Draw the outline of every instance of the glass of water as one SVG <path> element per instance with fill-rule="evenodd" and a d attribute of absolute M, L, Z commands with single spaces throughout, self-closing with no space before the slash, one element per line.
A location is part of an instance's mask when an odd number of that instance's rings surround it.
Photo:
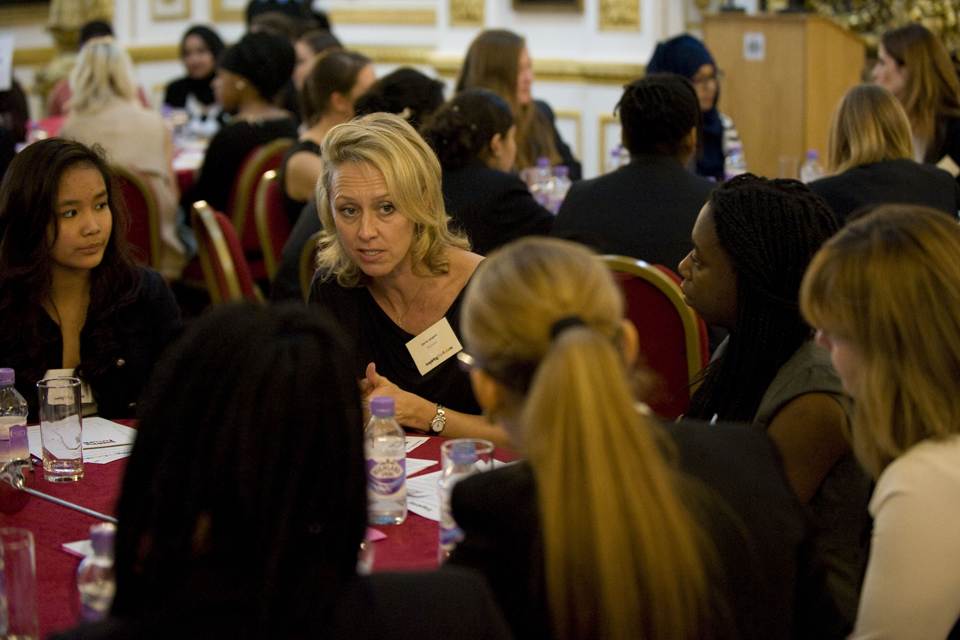
<path fill-rule="evenodd" d="M 69 377 L 47 378 L 37 383 L 39 396 L 40 430 L 43 453 L 43 467 L 46 480 L 56 482 L 76 481 L 83 477 L 81 405 L 81 384 L 79 378 Z"/>

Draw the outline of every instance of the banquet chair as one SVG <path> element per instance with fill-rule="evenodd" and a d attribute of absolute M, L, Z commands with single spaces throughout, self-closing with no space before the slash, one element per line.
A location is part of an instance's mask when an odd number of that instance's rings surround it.
<path fill-rule="evenodd" d="M 318 231 L 311 235 L 307 240 L 301 253 L 300 262 L 300 278 L 301 290 L 305 302 L 309 297 L 311 283 L 316 270 L 316 257 L 318 250 L 317 242 L 321 232 Z"/>
<path fill-rule="evenodd" d="M 622 256 L 607 255 L 601 258 L 612 272 L 624 294 L 626 305 L 626 316 L 636 325 L 639 335 L 640 352 L 643 362 L 658 378 L 645 399 L 653 411 L 662 418 L 673 419 L 686 412 L 694 387 L 689 384 L 708 362 L 708 346 L 706 336 L 706 326 L 693 310 L 684 303 L 679 286 L 680 279 L 667 268 Z"/>
<path fill-rule="evenodd" d="M 280 138 L 258 147 L 249 153 L 243 161 L 232 186 L 227 212 L 248 262 L 255 281 L 269 281 L 268 275 L 253 215 L 257 186 L 263 174 L 270 170 L 278 169 L 287 148 L 293 142 L 293 138 Z"/>
<path fill-rule="evenodd" d="M 292 228 L 284 207 L 281 191 L 282 186 L 279 181 L 275 170 L 271 169 L 265 172 L 260 178 L 255 197 L 255 215 L 256 229 L 266 271 L 268 278 L 272 281 L 275 275 L 283 247 L 291 232 Z"/>
<path fill-rule="evenodd" d="M 119 195 L 127 211 L 130 222 L 126 238 L 133 248 L 132 254 L 135 261 L 154 270 L 158 270 L 162 251 L 160 238 L 158 197 L 149 182 L 137 168 L 113 164 L 112 169 L 116 178 Z"/>
<path fill-rule="evenodd" d="M 244 300 L 263 301 L 263 296 L 254 280 L 231 222 L 225 215 L 213 209 L 204 201 L 196 201 L 193 206 L 191 214 L 191 222 L 197 239 L 199 260 L 212 304 Z"/>

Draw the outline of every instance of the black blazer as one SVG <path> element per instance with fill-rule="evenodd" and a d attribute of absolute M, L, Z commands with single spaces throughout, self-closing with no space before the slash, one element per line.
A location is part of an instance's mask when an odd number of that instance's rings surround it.
<path fill-rule="evenodd" d="M 602 253 L 617 254 L 640 259 L 652 264 L 660 264 L 676 271 L 679 263 L 692 249 L 690 234 L 699 213 L 716 183 L 686 171 L 677 159 L 658 155 L 641 155 L 633 158 L 629 164 L 613 172 L 591 180 L 574 183 L 561 207 L 552 232 L 554 236 L 578 241 L 593 247 Z"/>
<path fill-rule="evenodd" d="M 922 205 L 938 209 L 956 218 L 960 207 L 960 184 L 947 172 L 929 164 L 920 164 L 908 159 L 897 159 L 854 167 L 840 174 L 811 182 L 810 188 L 826 200 L 842 225 L 854 211 L 864 206 L 888 203 Z"/>
<path fill-rule="evenodd" d="M 452 219 L 453 226 L 465 232 L 470 239 L 473 252 L 483 255 L 512 240 L 527 235 L 548 235 L 553 224 L 554 216 L 535 201 L 524 183 L 517 175 L 490 168 L 478 160 L 463 168 L 453 171 L 444 171 L 442 177 L 442 189 L 447 210 Z"/>
<path fill-rule="evenodd" d="M 818 590 L 818 576 L 806 554 L 806 542 L 810 533 L 808 520 L 784 478 L 778 450 L 765 432 L 753 425 L 720 424 L 687 421 L 664 425 L 678 452 L 680 468 L 691 478 L 690 505 L 709 533 L 722 566 L 714 586 L 725 597 L 735 630 L 720 630 L 720 637 L 770 639 L 793 637 L 795 597 L 806 610 L 807 594 Z M 523 463 L 470 477 L 457 484 L 452 495 L 453 514 L 466 536 L 452 554 L 449 562 L 483 571 L 517 638 L 551 638 L 544 580 L 543 549 L 535 481 L 530 465 Z"/>

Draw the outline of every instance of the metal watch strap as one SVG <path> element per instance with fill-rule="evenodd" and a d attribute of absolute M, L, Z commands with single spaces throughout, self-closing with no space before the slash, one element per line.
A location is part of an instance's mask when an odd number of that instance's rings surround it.
<path fill-rule="evenodd" d="M 429 435 L 439 435 L 444 430 L 446 418 L 445 417 L 445 412 L 442 406 L 437 402 L 437 413 L 430 423 L 428 431 Z"/>

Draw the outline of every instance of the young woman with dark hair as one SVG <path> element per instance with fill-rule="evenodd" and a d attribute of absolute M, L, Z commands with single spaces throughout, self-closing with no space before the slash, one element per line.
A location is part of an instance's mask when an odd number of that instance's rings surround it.
<path fill-rule="evenodd" d="M 769 180 L 747 174 L 719 185 L 700 213 L 692 233 L 693 249 L 679 266 L 685 300 L 708 323 L 729 329 L 729 337 L 719 346 L 709 366 L 702 372 L 687 415 L 694 418 L 755 423 L 765 429 L 781 449 L 786 476 L 800 501 L 809 505 L 820 532 L 815 549 L 830 573 L 828 594 L 848 625 L 854 618 L 866 553 L 862 538 L 870 523 L 866 510 L 870 483 L 852 455 L 847 437 L 849 400 L 829 359 L 812 341 L 813 331 L 800 315 L 798 297 L 801 280 L 809 262 L 821 245 L 838 230 L 838 222 L 826 203 L 802 183 L 792 180 Z"/>
<path fill-rule="evenodd" d="M 198 107 L 210 107 L 215 105 L 212 83 L 216 68 L 217 60 L 224 48 L 224 44 L 217 33 L 208 27 L 201 25 L 194 25 L 185 32 L 180 44 L 180 57 L 187 71 L 187 76 L 171 82 L 166 88 L 163 104 L 176 108 L 185 108 L 189 111 Z M 191 105 L 191 97 L 197 104 Z"/>
<path fill-rule="evenodd" d="M 37 397 L 35 385 L 50 369 L 75 369 L 78 376 L 88 384 L 101 415 L 110 418 L 133 418 L 136 402 L 157 357 L 180 320 L 179 309 L 161 276 L 132 263 L 125 237 L 127 221 L 116 200 L 111 172 L 100 155 L 79 143 L 53 137 L 27 146 L 12 162 L 0 190 L 0 362 L 17 370 L 17 386 L 31 406 L 31 420 L 37 420 Z"/>
<path fill-rule="evenodd" d="M 487 89 L 499 95 L 510 105 L 517 127 L 517 155 L 514 170 L 535 166 L 538 157 L 549 157 L 552 165 L 562 164 L 570 168 L 570 178 L 577 181 L 581 176 L 581 166 L 555 128 L 553 111 L 545 102 L 533 100 L 531 89 L 533 80 L 532 62 L 523 37 L 508 30 L 496 29 L 481 32 L 471 44 L 462 65 L 456 87 L 457 93 L 469 89 Z"/>
<path fill-rule="evenodd" d="M 960 82 L 948 51 L 939 38 L 922 25 L 914 23 L 886 32 L 878 45 L 878 59 L 872 71 L 874 82 L 889 91 L 902 103 L 910 121 L 914 142 L 914 157 L 917 161 L 942 166 L 956 177 L 960 176 Z"/>
<path fill-rule="evenodd" d="M 473 251 L 483 256 L 513 239 L 527 235 L 548 235 L 554 216 L 536 202 L 520 178 L 510 172 L 516 157 L 516 128 L 509 105 L 493 92 L 478 89 L 463 91 L 439 111 L 422 131 L 423 136 L 436 152 L 443 171 L 442 180 L 443 195 L 454 226 L 459 227 L 470 238 Z"/>
<path fill-rule="evenodd" d="M 351 347 L 331 317 L 301 304 L 275 307 L 250 304 L 224 306 L 195 321 L 162 359 L 143 399 L 137 441 L 127 466 L 117 510 L 116 591 L 109 620 L 71 632 L 72 638 L 164 638 L 184 636 L 210 638 L 348 638 L 507 637 L 502 621 L 480 579 L 463 572 L 357 577 L 356 566 L 367 519 L 363 443 L 363 418 Z M 429 602 L 429 613 L 419 608 Z"/>
<path fill-rule="evenodd" d="M 251 32 L 221 54 L 213 85 L 218 104 L 234 117 L 211 140 L 196 183 L 181 201 L 185 210 L 189 210 L 195 200 L 205 200 L 215 209 L 222 212 L 226 211 L 234 181 L 246 156 L 257 147 L 279 138 L 296 138 L 298 134 L 298 122 L 291 113 L 275 105 L 274 100 L 291 78 L 295 56 L 293 47 L 285 37 L 264 32 Z"/>
<path fill-rule="evenodd" d="M 296 222 L 304 206 L 313 194 L 322 169 L 320 146 L 327 132 L 335 126 L 348 121 L 354 116 L 354 101 L 376 81 L 375 71 L 371 60 L 360 53 L 342 49 L 335 49 L 324 54 L 315 62 L 299 92 L 300 113 L 306 129 L 288 149 L 278 171 L 286 211 L 292 226 Z"/>

